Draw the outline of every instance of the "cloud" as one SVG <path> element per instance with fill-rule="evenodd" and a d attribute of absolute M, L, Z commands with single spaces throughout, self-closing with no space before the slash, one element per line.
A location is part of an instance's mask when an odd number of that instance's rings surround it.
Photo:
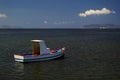
<path fill-rule="evenodd" d="M 7 15 L 6 14 L 0 13 L 0 18 L 7 18 Z"/>
<path fill-rule="evenodd" d="M 58 21 L 53 23 L 56 25 L 60 25 L 69 24 L 74 24 L 76 22 L 72 21 Z"/>
<path fill-rule="evenodd" d="M 44 24 L 47 24 L 48 22 L 49 21 L 44 21 Z"/>
<path fill-rule="evenodd" d="M 80 18 L 81 17 L 84 17 L 92 15 L 97 15 L 110 14 L 115 14 L 117 12 L 113 11 L 112 11 L 106 8 L 102 8 L 101 10 L 95 10 L 91 9 L 86 11 L 83 13 L 79 13 Z"/>

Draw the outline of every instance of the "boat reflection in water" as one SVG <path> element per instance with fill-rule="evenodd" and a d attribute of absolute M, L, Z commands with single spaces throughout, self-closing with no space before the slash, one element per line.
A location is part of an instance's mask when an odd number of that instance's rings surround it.
<path fill-rule="evenodd" d="M 60 66 L 58 65 L 54 65 L 53 63 L 55 62 L 52 63 L 52 65 L 50 61 L 45 61 L 47 62 L 42 62 L 28 63 L 22 63 L 16 62 L 15 64 L 16 76 L 15 77 L 20 80 L 29 80 L 27 79 L 32 80 L 42 80 L 49 79 L 53 79 L 53 76 L 50 76 L 54 74 L 52 73 L 47 72 L 50 70 L 51 71 L 50 65 L 51 67 Z M 56 60 L 55 63 L 57 62 Z M 54 69 L 53 70 L 54 72 Z"/>
<path fill-rule="evenodd" d="M 16 78 L 21 79 L 23 79 L 24 74 L 25 76 L 24 68 L 24 64 L 21 64 L 17 62 L 15 62 L 15 68 Z"/>

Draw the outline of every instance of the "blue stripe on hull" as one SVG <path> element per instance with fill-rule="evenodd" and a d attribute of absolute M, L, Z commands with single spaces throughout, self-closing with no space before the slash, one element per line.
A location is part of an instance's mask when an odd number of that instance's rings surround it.
<path fill-rule="evenodd" d="M 58 55 L 50 57 L 41 58 L 31 59 L 23 59 L 15 58 L 15 61 L 23 62 L 27 62 L 40 61 L 51 60 L 64 56 L 64 54 L 59 54 L 61 55 Z"/>

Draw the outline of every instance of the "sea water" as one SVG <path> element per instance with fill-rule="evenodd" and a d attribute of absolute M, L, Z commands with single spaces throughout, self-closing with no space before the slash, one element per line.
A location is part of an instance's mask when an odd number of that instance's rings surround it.
<path fill-rule="evenodd" d="M 0 32 L 0 79 L 3 80 L 120 80 L 120 29 L 107 29 L 103 30 L 95 29 L 1 29 Z M 13 55 L 19 53 L 31 53 L 32 49 L 32 44 L 30 40 L 34 40 L 32 39 L 38 39 L 45 40 L 46 43 L 49 48 L 54 49 L 64 47 L 66 47 L 65 55 L 64 59 L 60 59 L 49 61 L 38 62 L 24 63 L 15 62 L 14 59 Z"/>

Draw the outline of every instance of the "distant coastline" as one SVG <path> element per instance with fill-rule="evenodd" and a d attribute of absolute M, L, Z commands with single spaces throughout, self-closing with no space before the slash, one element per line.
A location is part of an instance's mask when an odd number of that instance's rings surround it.
<path fill-rule="evenodd" d="M 0 29 L 120 29 L 120 25 L 110 24 L 91 24 L 87 25 L 83 25 L 82 27 L 74 28 L 27 28 L 23 27 L 9 26 L 0 26 Z"/>
<path fill-rule="evenodd" d="M 110 24 L 91 24 L 89 25 L 84 25 L 83 27 L 87 29 L 120 29 L 120 25 Z"/>

